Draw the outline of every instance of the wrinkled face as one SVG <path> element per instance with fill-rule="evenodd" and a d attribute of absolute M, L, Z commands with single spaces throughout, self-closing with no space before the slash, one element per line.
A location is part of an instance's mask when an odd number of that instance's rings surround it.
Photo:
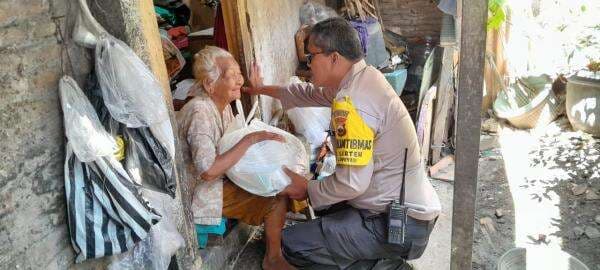
<path fill-rule="evenodd" d="M 323 50 L 316 46 L 315 47 L 314 41 L 312 35 L 309 39 L 307 50 L 312 55 L 309 67 L 310 67 L 312 74 L 311 80 L 314 85 L 320 87 L 325 86 L 329 86 L 331 78 L 330 77 L 333 66 L 332 55 L 329 53 L 324 53 Z"/>
<path fill-rule="evenodd" d="M 233 57 L 221 57 L 217 58 L 216 62 L 221 71 L 220 77 L 214 82 L 213 87 L 213 92 L 212 96 L 219 99 L 219 100 L 223 100 L 229 103 L 230 102 L 240 98 L 241 94 L 240 90 L 244 83 L 244 79 L 242 75 L 240 67 Z"/>

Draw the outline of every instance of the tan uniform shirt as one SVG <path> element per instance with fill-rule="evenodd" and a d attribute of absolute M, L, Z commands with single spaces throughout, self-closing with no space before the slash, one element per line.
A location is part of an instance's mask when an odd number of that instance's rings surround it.
<path fill-rule="evenodd" d="M 219 112 L 213 101 L 204 94 L 195 97 L 186 104 L 178 114 L 177 118 L 185 163 L 187 168 L 187 175 L 193 189 L 192 202 L 191 208 L 195 224 L 216 225 L 221 222 L 223 203 L 223 177 L 210 181 L 203 181 L 197 177 L 212 166 L 217 155 L 217 148 L 218 142 L 234 117 L 230 105 L 226 106 L 223 112 Z"/>
<path fill-rule="evenodd" d="M 342 81 L 339 89 L 316 88 L 311 83 L 291 84 L 281 92 L 281 101 L 284 108 L 316 106 L 331 106 L 333 100 L 349 96 L 359 114 L 375 134 L 373 159 L 367 166 L 337 166 L 336 173 L 321 181 L 309 181 L 308 192 L 313 208 L 324 208 L 339 202 L 346 201 L 355 208 L 366 209 L 376 212 L 386 212 L 391 201 L 398 198 L 402 181 L 403 166 L 405 149 L 408 149 L 406 181 L 406 203 L 410 209 L 408 213 L 413 219 L 430 220 L 438 216 L 441 209 L 439 199 L 424 171 L 415 129 L 405 106 L 381 73 L 361 60 L 355 64 Z"/>

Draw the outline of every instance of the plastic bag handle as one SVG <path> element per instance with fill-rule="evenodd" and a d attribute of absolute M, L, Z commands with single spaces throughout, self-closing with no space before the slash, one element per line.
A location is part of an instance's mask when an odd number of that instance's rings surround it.
<path fill-rule="evenodd" d="M 258 107 L 258 100 L 256 100 L 253 105 L 248 115 L 248 119 L 245 121 L 245 125 L 248 126 L 248 125 L 254 117 L 254 115 Z"/>
<path fill-rule="evenodd" d="M 238 112 L 238 115 L 241 115 L 242 121 L 243 124 L 244 122 L 244 127 L 247 127 L 246 120 L 244 113 L 242 102 L 238 99 L 236 99 L 235 104 L 236 104 L 236 108 Z"/>

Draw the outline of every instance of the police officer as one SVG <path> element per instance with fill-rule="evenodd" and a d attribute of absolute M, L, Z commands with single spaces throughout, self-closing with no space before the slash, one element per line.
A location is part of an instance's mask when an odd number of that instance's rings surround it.
<path fill-rule="evenodd" d="M 292 264 L 300 268 L 333 269 L 402 269 L 410 266 L 404 261 L 420 257 L 426 246 L 435 221 L 441 210 L 439 199 L 424 171 L 415 129 L 405 106 L 381 73 L 375 68 L 366 64 L 357 32 L 342 18 L 332 18 L 316 24 L 310 33 L 307 60 L 313 75 L 311 83 L 292 84 L 285 87 L 263 85 L 258 66 L 253 66 L 250 79 L 252 87 L 246 90 L 249 94 L 264 94 L 280 99 L 285 110 L 295 107 L 324 106 L 332 108 L 331 129 L 331 139 L 335 149 L 337 165 L 335 173 L 321 181 L 309 181 L 302 176 L 286 170 L 293 182 L 281 193 L 295 199 L 304 199 L 308 197 L 313 207 L 323 213 L 320 218 L 286 228 L 283 233 L 282 247 L 285 258 Z M 405 242 L 401 245 L 387 243 L 388 220 L 387 213 L 391 202 L 399 197 L 405 169 L 407 218 Z"/>

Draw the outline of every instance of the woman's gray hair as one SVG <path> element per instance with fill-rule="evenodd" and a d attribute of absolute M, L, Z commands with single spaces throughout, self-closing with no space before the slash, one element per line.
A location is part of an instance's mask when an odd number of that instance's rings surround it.
<path fill-rule="evenodd" d="M 221 71 L 216 62 L 217 58 L 226 57 L 233 57 L 229 52 L 225 50 L 218 47 L 212 46 L 207 46 L 194 55 L 193 74 L 199 86 L 203 86 L 203 82 L 207 79 L 210 84 L 214 82 L 218 79 L 221 74 Z"/>

